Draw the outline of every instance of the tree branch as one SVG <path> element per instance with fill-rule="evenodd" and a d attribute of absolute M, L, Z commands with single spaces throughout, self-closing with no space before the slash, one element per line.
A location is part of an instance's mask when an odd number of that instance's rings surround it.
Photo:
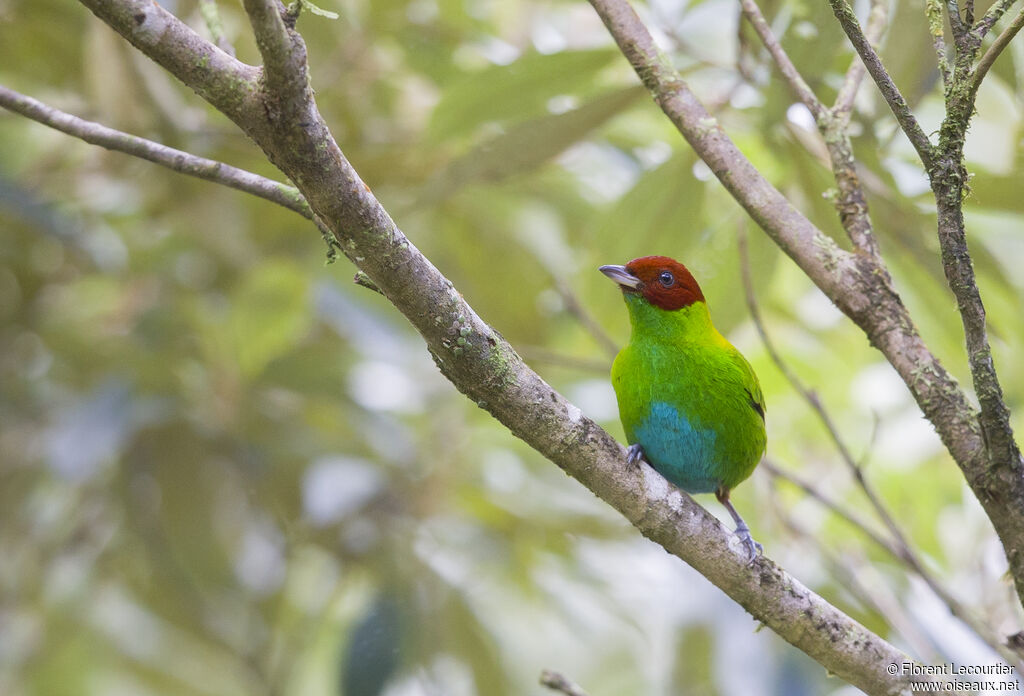
<path fill-rule="evenodd" d="M 829 0 L 834 13 L 855 49 L 862 59 L 869 74 L 871 75 L 904 132 L 917 152 L 926 170 L 931 170 L 933 163 L 934 147 L 913 115 L 906 101 L 882 64 L 880 59 L 865 35 L 852 9 L 847 0 Z"/>
<path fill-rule="evenodd" d="M 929 32 L 932 37 L 933 45 L 944 88 L 948 88 L 951 83 L 950 65 L 944 36 L 945 32 L 945 21 L 940 0 L 925 0 L 925 9 Z"/>
<path fill-rule="evenodd" d="M 884 270 L 877 239 L 874 233 L 866 196 L 858 175 L 849 133 L 849 126 L 854 100 L 863 80 L 865 69 L 863 62 L 855 57 L 851 62 L 827 119 L 818 125 L 829 152 L 838 193 L 835 203 L 841 222 L 851 241 L 857 249 L 873 257 L 878 267 Z M 872 0 L 865 37 L 872 45 L 880 40 L 888 19 L 888 5 L 886 0 Z"/>
<path fill-rule="evenodd" d="M 968 175 L 964 160 L 964 148 L 968 126 L 975 110 L 976 91 L 980 83 L 974 63 L 990 18 L 994 22 L 1013 4 L 1013 0 L 999 0 L 959 44 L 953 67 L 953 76 L 945 95 L 946 114 L 940 127 L 935 164 L 928 172 L 937 210 L 937 231 L 944 273 L 957 303 L 964 331 L 968 362 L 974 388 L 980 407 L 978 422 L 982 437 L 980 457 L 985 466 L 968 475 L 968 481 L 987 510 L 1024 508 L 1024 458 L 1016 441 L 987 337 L 986 314 L 968 248 L 962 203 L 968 191 Z M 1011 534 L 1000 531 L 1000 522 L 990 513 L 1008 557 L 1020 596 L 1024 569 L 1024 527 Z"/>
<path fill-rule="evenodd" d="M 979 45 L 990 29 L 995 25 L 1005 12 L 1017 2 L 1017 0 L 996 0 L 991 6 L 984 16 L 976 23 L 971 32 L 976 38 Z"/>
<path fill-rule="evenodd" d="M 802 490 L 805 494 L 842 519 L 899 562 L 903 563 L 904 559 L 899 549 L 890 541 L 886 539 L 862 518 L 851 510 L 846 508 L 831 498 L 809 482 L 779 466 L 766 457 L 759 465 L 773 477 L 785 481 Z"/>
<path fill-rule="evenodd" d="M 286 15 L 284 7 L 279 0 L 243 0 L 243 5 L 247 13 L 256 38 L 257 47 L 263 59 L 264 79 L 270 93 L 293 102 L 291 106 L 295 109 L 307 101 L 308 75 L 305 46 L 293 29 L 296 16 Z"/>
<path fill-rule="evenodd" d="M 313 212 L 299 191 L 293 187 L 220 162 L 204 158 L 145 139 L 112 129 L 97 123 L 81 119 L 0 85 L 0 106 L 26 117 L 89 143 L 144 159 L 180 173 L 217 183 L 245 192 L 275 203 L 295 212 L 308 219 L 313 219 Z"/>
<path fill-rule="evenodd" d="M 962 43 L 967 28 L 961 15 L 959 7 L 958 0 L 946 0 L 946 7 L 952 33 L 955 44 L 959 47 Z"/>

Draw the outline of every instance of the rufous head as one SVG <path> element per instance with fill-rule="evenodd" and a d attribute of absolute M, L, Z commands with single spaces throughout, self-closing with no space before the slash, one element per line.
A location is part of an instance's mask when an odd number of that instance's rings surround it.
<path fill-rule="evenodd" d="M 685 266 L 669 257 L 661 256 L 647 256 L 634 259 L 624 266 L 610 265 L 601 266 L 599 270 L 620 285 L 623 292 L 641 294 L 650 304 L 663 309 L 673 311 L 689 306 L 698 301 L 704 302 L 705 298 L 695 279 Z"/>

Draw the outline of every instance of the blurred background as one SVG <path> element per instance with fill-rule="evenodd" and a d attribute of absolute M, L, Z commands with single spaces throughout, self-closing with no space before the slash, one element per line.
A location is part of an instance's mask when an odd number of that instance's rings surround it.
<path fill-rule="evenodd" d="M 312 224 L 275 205 L 93 146 L 0 111 L 0 692 L 9 696 L 103 694 L 368 696 L 544 694 L 540 670 L 556 669 L 592 694 L 857 694 L 755 621 L 702 577 L 646 540 L 609 508 L 469 402 L 439 375 L 418 336 L 382 297 L 353 284 L 350 262 L 325 263 L 326 247 Z M 951 615 L 947 600 L 961 603 L 996 637 L 1022 628 L 1003 552 L 978 504 L 898 377 L 864 337 L 746 217 L 658 111 L 586 2 L 320 0 L 340 17 L 301 16 L 318 103 L 348 157 L 409 237 L 545 379 L 621 440 L 607 369 L 629 326 L 619 292 L 595 267 L 657 252 L 683 260 L 701 282 L 717 326 L 751 359 L 766 393 L 769 461 L 733 497 L 769 555 L 834 604 L 920 660 L 974 664 L 998 660 L 992 645 Z M 237 129 L 71 0 L 0 0 L 0 83 L 85 118 L 279 179 L 280 175 Z M 810 115 L 791 98 L 731 0 L 654 0 L 639 8 L 691 85 L 755 165 L 822 229 L 848 248 L 830 200 L 832 177 Z M 970 243 L 989 315 L 994 354 L 1018 432 L 1024 431 L 1024 311 L 1024 177 L 1021 173 L 1024 41 L 1002 55 L 981 89 L 968 147 L 972 194 L 966 205 Z M 960 322 L 939 265 L 931 194 L 914 154 L 870 84 L 861 89 L 852 128 L 877 233 L 899 288 L 930 348 L 969 386 Z M 788 51 L 820 96 L 830 104 L 852 55 L 826 4 L 789 1 L 762 5 Z M 746 233 L 756 302 L 783 361 L 821 398 L 852 456 L 940 592 L 864 533 L 892 538 L 813 409 L 770 360 L 745 304 L 737 237 Z M 895 0 L 883 57 L 929 132 L 938 127 L 943 111 L 930 40 L 919 4 Z M 220 2 L 225 33 L 243 61 L 259 62 L 239 2 Z M 195 1 L 160 2 L 209 37 Z M 787 479 L 794 476 L 862 522 L 861 529 Z M 727 521 L 723 508 L 705 495 L 699 501 Z"/>

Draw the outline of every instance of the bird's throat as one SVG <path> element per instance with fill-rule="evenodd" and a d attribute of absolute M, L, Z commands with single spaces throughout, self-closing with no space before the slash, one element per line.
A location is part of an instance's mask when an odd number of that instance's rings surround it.
<path fill-rule="evenodd" d="M 632 341 L 645 341 L 650 340 L 671 342 L 713 340 L 719 335 L 712 323 L 706 303 L 701 300 L 677 310 L 666 310 L 651 304 L 641 295 L 634 293 L 622 293 L 628 308 L 632 327 Z"/>

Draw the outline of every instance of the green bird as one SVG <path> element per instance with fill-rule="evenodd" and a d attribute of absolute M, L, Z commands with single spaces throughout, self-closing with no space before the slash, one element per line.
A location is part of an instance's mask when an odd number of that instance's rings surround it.
<path fill-rule="evenodd" d="M 644 459 L 666 479 L 691 494 L 714 492 L 736 523 L 736 535 L 748 551 L 750 564 L 764 548 L 752 538 L 749 528 L 729 500 L 730 490 L 749 477 L 766 451 L 765 404 L 760 384 L 748 361 L 714 327 L 702 291 L 691 273 L 680 263 L 663 255 L 636 258 L 625 265 L 602 265 L 599 270 L 620 285 L 628 309 L 632 328 L 630 342 L 618 353 L 610 373 L 629 447 L 629 464 Z"/>

